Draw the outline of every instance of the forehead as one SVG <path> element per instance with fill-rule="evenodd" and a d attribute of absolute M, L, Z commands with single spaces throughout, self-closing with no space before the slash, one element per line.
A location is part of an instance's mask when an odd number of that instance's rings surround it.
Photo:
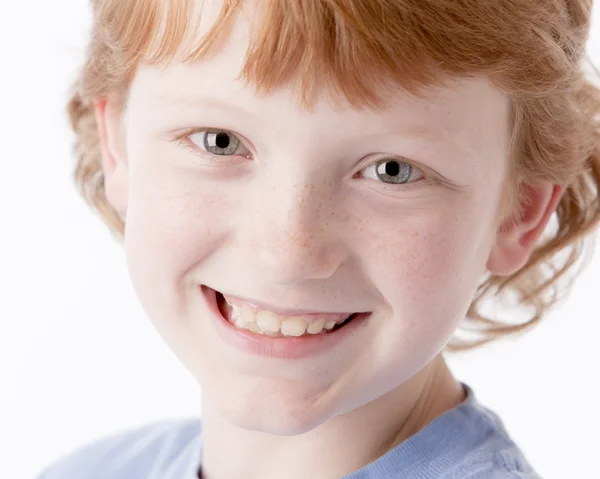
<path fill-rule="evenodd" d="M 299 130 L 308 131 L 303 122 L 313 122 L 315 128 L 322 128 L 323 124 L 342 125 L 348 129 L 348 134 L 388 131 L 401 133 L 406 136 L 446 142 L 462 152 L 477 151 L 495 137 L 505 146 L 510 133 L 510 100 L 485 76 L 464 77 L 440 77 L 439 84 L 433 83 L 425 86 L 415 95 L 401 85 L 377 83 L 370 86 L 382 101 L 377 105 L 354 104 L 334 88 L 317 88 L 308 110 L 299 99 L 298 92 L 302 86 L 301 71 L 265 92 L 244 74 L 250 50 L 255 47 L 254 35 L 258 16 L 257 10 L 249 8 L 254 2 L 245 2 L 224 36 L 217 39 L 207 55 L 187 61 L 191 46 L 200 42 L 220 19 L 223 3 L 219 1 L 194 2 L 192 11 L 197 21 L 196 28 L 189 28 L 186 40 L 182 42 L 173 58 L 165 65 L 141 64 L 132 84 L 132 95 L 147 107 L 160 110 L 166 114 L 175 113 L 192 117 L 202 111 L 212 110 L 262 125 L 274 122 L 288 126 L 296 124 Z M 366 81 L 377 76 L 369 69 L 374 67 L 357 63 L 353 66 Z"/>

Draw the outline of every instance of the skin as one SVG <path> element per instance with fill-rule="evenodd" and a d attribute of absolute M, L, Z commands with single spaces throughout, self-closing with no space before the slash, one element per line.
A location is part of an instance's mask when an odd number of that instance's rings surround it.
<path fill-rule="evenodd" d="M 133 80 L 125 109 L 116 94 L 97 99 L 96 107 L 107 198 L 126 219 L 124 246 L 132 282 L 146 313 L 167 343 L 202 386 L 204 438 L 203 478 L 334 478 L 359 469 L 464 400 L 463 390 L 446 366 L 441 351 L 464 316 L 486 269 L 496 274 L 510 274 L 524 265 L 565 188 L 544 182 L 526 188 L 528 199 L 522 220 L 508 227 L 495 219 L 507 166 L 510 131 L 509 100 L 485 78 L 458 81 L 425 101 L 398 91 L 389 96 L 386 111 L 359 110 L 319 98 L 311 112 L 300 109 L 289 84 L 264 97 L 258 97 L 237 78 L 247 43 L 244 26 L 239 24 L 228 42 L 210 59 L 186 65 L 175 62 L 163 70 L 142 64 Z M 372 315 L 353 338 L 322 355 L 294 361 L 246 355 L 223 344 L 207 317 L 209 312 L 197 288 L 201 283 L 227 293 L 287 308 L 307 308 L 322 311 L 372 311 Z M 238 155 L 212 158 L 203 149 L 199 134 L 180 141 L 174 139 L 192 128 L 220 128 L 236 133 L 242 142 Z M 379 180 L 370 164 L 387 157 L 409 162 L 416 168 L 408 184 L 395 185 Z M 421 175 L 445 179 L 445 184 L 424 180 Z"/>

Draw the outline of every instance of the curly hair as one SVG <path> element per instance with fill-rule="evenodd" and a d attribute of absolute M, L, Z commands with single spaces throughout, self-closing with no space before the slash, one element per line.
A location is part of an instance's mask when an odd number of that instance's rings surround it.
<path fill-rule="evenodd" d="M 554 229 L 541 237 L 525 266 L 510 276 L 485 275 L 459 329 L 472 335 L 468 340 L 455 335 L 447 346 L 448 351 L 471 349 L 495 339 L 531 328 L 568 292 L 576 275 L 571 273 L 588 247 L 585 240 L 600 222 L 600 90 L 589 80 L 586 65 L 597 75 L 590 61 L 586 63 L 585 49 L 590 27 L 592 0 L 300 0 L 270 0 L 255 12 L 254 30 L 240 77 L 259 94 L 266 94 L 284 82 L 297 81 L 300 104 L 309 109 L 316 86 L 356 106 L 381 107 L 384 88 L 398 87 L 419 95 L 427 95 L 427 88 L 454 77 L 486 76 L 511 99 L 513 130 L 508 177 L 498 215 L 501 222 L 519 219 L 523 181 L 549 181 L 567 186 L 554 215 Z M 92 0 L 93 26 L 85 62 L 76 81 L 67 109 L 76 138 L 74 178 L 80 193 L 118 238 L 124 235 L 124 221 L 106 200 L 98 137 L 93 110 L 94 100 L 116 90 L 125 94 L 140 62 L 164 66 L 172 61 L 188 62 L 205 57 L 225 38 L 244 5 L 243 0 L 224 0 L 220 13 L 209 32 L 198 41 L 191 18 L 199 21 L 201 13 L 193 0 Z M 525 319 L 515 324 L 484 313 L 485 300 L 499 300 L 516 297 L 517 306 L 528 313 Z"/>

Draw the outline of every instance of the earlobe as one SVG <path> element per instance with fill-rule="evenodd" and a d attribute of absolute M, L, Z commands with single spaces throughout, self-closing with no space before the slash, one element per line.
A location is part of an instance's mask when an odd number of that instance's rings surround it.
<path fill-rule="evenodd" d="M 94 103 L 94 111 L 98 135 L 102 169 L 104 177 L 104 185 L 106 198 L 110 204 L 123 218 L 126 216 L 128 188 L 128 171 L 126 153 L 125 132 L 122 126 L 122 108 L 116 98 L 104 97 L 96 99 Z"/>
<path fill-rule="evenodd" d="M 525 184 L 521 200 L 522 214 L 520 219 L 515 222 L 501 225 L 496 234 L 496 240 L 488 258 L 487 269 L 492 275 L 507 276 L 514 274 L 524 266 L 529 259 L 538 239 L 540 238 L 557 207 L 565 191 L 565 186 L 551 183 L 543 183 L 535 185 Z"/>

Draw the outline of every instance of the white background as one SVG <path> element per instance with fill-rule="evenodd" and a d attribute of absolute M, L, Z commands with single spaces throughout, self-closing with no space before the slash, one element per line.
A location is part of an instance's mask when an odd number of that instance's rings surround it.
<path fill-rule="evenodd" d="M 72 180 L 71 136 L 63 113 L 67 89 L 81 60 L 89 23 L 88 0 L 0 0 L 0 445 L 0 479 L 33 478 L 42 467 L 86 441 L 159 418 L 199 415 L 201 404 L 199 388 L 150 326 L 130 287 L 121 247 L 76 194 Z M 522 338 L 503 342 L 450 361 L 457 377 L 472 386 L 481 401 L 499 413 L 511 434 L 544 478 L 600 478 L 598 455 L 600 451 L 600 374 L 600 309 L 599 305 L 600 257 L 596 256 L 561 309 L 544 320 L 538 328 Z M 600 28 L 592 28 L 591 55 L 600 64 Z M 597 4 L 594 25 L 600 26 Z"/>

